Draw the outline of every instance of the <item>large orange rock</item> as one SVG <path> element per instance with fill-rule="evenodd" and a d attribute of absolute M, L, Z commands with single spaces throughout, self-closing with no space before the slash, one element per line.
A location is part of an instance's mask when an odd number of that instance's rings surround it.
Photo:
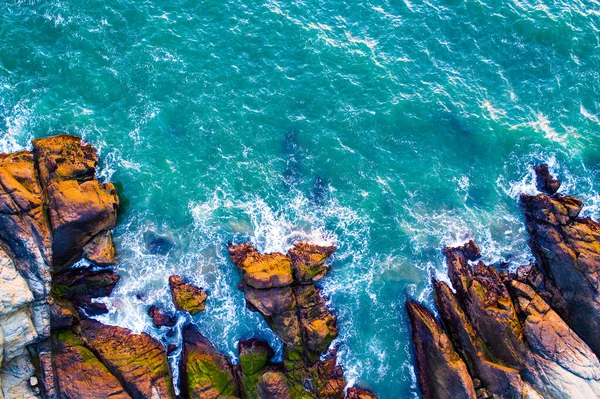
<path fill-rule="evenodd" d="M 127 391 L 134 399 L 157 398 L 175 398 L 167 357 L 163 345 L 155 340 L 147 334 L 135 334 L 128 330 L 120 327 L 104 325 L 96 320 L 82 320 L 79 326 L 80 336 L 86 347 L 91 348 L 108 370 L 120 380 Z"/>
<path fill-rule="evenodd" d="M 230 256 L 242 274 L 246 284 L 257 289 L 261 289 L 283 287 L 292 284 L 293 280 L 290 258 L 280 253 L 266 254 L 261 254 L 254 249 L 250 244 L 245 243 L 238 245 L 229 245 L 229 250 Z"/>
<path fill-rule="evenodd" d="M 83 248 L 98 234 L 115 226 L 116 222 L 116 211 L 119 203 L 115 188 L 111 183 L 99 183 L 95 178 L 95 170 L 98 159 L 94 147 L 84 143 L 77 136 L 59 135 L 33 141 L 34 153 L 38 167 L 41 184 L 45 192 L 53 235 L 52 249 L 54 270 L 59 271 L 69 266 L 80 259 L 83 253 Z"/>
<path fill-rule="evenodd" d="M 85 347 L 76 335 L 69 331 L 63 331 L 53 335 L 53 361 L 57 376 L 59 398 L 64 399 L 104 399 L 108 398 L 115 399 L 131 399 L 117 378 L 109 372 L 90 350 Z"/>

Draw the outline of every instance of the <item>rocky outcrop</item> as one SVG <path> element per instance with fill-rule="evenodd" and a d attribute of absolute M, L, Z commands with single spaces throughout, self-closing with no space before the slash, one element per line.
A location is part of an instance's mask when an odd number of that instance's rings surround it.
<path fill-rule="evenodd" d="M 280 339 L 284 342 L 283 367 L 268 364 L 264 350 L 260 362 L 267 364 L 261 372 L 249 372 L 242 366 L 241 379 L 244 392 L 251 392 L 250 397 L 254 397 L 254 392 L 261 397 L 288 397 L 288 392 L 291 397 L 343 398 L 346 384 L 342 370 L 336 363 L 335 352 L 329 352 L 329 347 L 338 334 L 336 319 L 327 306 L 319 290 L 313 283 L 324 277 L 330 267 L 324 264 L 336 248 L 300 243 L 295 245 L 286 255 L 279 253 L 261 254 L 249 243 L 228 246 L 230 257 L 244 278 L 238 287 L 244 292 L 248 308 L 261 314 Z M 240 357 L 248 355 L 246 346 L 240 346 Z"/>
<path fill-rule="evenodd" d="M 162 345 L 147 334 L 135 334 L 128 330 L 117 326 L 108 326 L 90 319 L 81 321 L 78 327 L 81 340 L 122 384 L 133 399 L 145 399 L 174 398 L 175 396 L 165 349 Z"/>
<path fill-rule="evenodd" d="M 226 357 L 218 352 L 214 346 L 202 335 L 195 325 L 190 324 L 183 329 L 183 348 L 180 366 L 181 370 L 181 392 L 184 399 L 206 399 L 229 398 L 239 398 L 240 396 L 232 365 Z"/>
<path fill-rule="evenodd" d="M 207 296 L 202 289 L 187 283 L 179 276 L 169 276 L 169 283 L 171 291 L 172 300 L 176 309 L 189 312 L 192 316 L 197 314 L 204 309 Z"/>
<path fill-rule="evenodd" d="M 175 316 L 167 313 L 157 306 L 153 305 L 148 309 L 148 314 L 152 319 L 154 326 L 159 327 L 171 327 L 175 326 L 177 321 Z"/>
<path fill-rule="evenodd" d="M 454 350 L 447 335 L 441 328 L 432 314 L 424 307 L 414 302 L 407 302 L 407 309 L 412 328 L 413 339 L 417 360 L 418 376 L 422 392 L 423 398 L 427 399 L 436 398 L 448 398 L 453 397 L 475 399 L 476 395 L 472 380 L 463 361 Z"/>
<path fill-rule="evenodd" d="M 461 247 L 445 249 L 449 276 L 456 293 L 444 282 L 433 281 L 436 303 L 442 325 L 426 309 L 411 302 L 407 306 L 412 327 L 420 385 L 424 398 L 473 397 L 473 391 L 464 391 L 470 381 L 477 398 L 600 398 L 600 363 L 596 353 L 598 342 L 598 298 L 597 271 L 600 266 L 600 230 L 595 222 L 577 217 L 583 204 L 578 199 L 557 194 L 521 197 L 531 240 L 531 247 L 540 265 L 522 265 L 513 273 L 498 273 L 495 268 L 477 260 L 481 254 L 475 244 L 470 242 Z M 538 181 L 540 190 L 555 193 L 559 185 L 548 173 L 547 168 L 539 168 Z"/>
<path fill-rule="evenodd" d="M 94 148 L 77 137 L 65 135 L 33 140 L 34 154 L 41 185 L 45 193 L 52 234 L 52 259 L 54 272 L 59 272 L 79 260 L 83 254 L 85 246 L 98 235 L 113 228 L 116 223 L 116 212 L 119 203 L 115 188 L 111 183 L 100 183 L 95 177 L 98 158 Z"/>
<path fill-rule="evenodd" d="M 600 291 L 600 224 L 589 219 L 578 217 L 583 205 L 582 201 L 574 197 L 562 196 L 558 194 L 551 196 L 541 194 L 534 196 L 523 195 L 521 199 L 530 236 L 531 247 L 546 278 L 549 293 L 545 296 L 551 300 L 551 305 L 560 316 L 594 351 L 596 355 L 600 355 Z"/>

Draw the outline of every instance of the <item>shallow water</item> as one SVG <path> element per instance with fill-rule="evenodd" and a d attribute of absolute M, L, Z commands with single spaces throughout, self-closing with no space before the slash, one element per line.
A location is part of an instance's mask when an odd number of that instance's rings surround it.
<path fill-rule="evenodd" d="M 600 217 L 600 72 L 600 3 L 596 1 L 392 1 L 388 0 L 261 2 L 212 1 L 34 0 L 1 2 L 0 9 L 0 151 L 28 148 L 32 138 L 63 132 L 81 135 L 101 151 L 101 176 L 122 186 L 123 207 L 116 234 L 121 282 L 108 302 L 112 312 L 102 320 L 160 336 L 144 312 L 149 304 L 158 302 L 171 308 L 167 280 L 171 273 L 183 275 L 209 290 L 207 309 L 195 318 L 212 341 L 235 361 L 237 340 L 257 335 L 281 346 L 260 317 L 244 308 L 243 294 L 235 287 L 241 278 L 226 256 L 226 242 L 250 240 L 263 251 L 284 251 L 297 240 L 337 244 L 330 274 L 322 284 L 338 317 L 340 361 L 350 381 L 370 388 L 383 399 L 418 397 L 404 305 L 407 296 L 431 303 L 430 276 L 446 271 L 440 249 L 471 237 L 480 243 L 486 262 L 520 264 L 531 259 L 518 202 L 519 193 L 535 191 L 530 165 L 546 161 L 564 182 L 561 190 L 584 198 L 586 215 Z M 167 238 L 167 251 L 148 251 L 143 234 L 149 230 Z"/>

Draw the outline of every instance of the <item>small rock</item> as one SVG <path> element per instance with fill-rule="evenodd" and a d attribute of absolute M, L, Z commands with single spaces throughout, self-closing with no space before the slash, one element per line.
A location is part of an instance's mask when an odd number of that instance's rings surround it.
<path fill-rule="evenodd" d="M 173 303 L 177 309 L 189 312 L 192 316 L 195 315 L 204 309 L 207 296 L 202 289 L 190 284 L 185 283 L 181 277 L 173 275 L 169 277 L 169 281 Z"/>
<path fill-rule="evenodd" d="M 158 307 L 152 304 L 148 311 L 148 315 L 152 318 L 153 324 L 157 327 L 164 327 L 162 326 L 172 327 L 176 325 L 177 319 L 172 315 L 167 314 Z"/>
<path fill-rule="evenodd" d="M 533 167 L 536 174 L 536 184 L 539 191 L 552 195 L 557 192 L 561 185 L 560 180 L 556 179 L 550 174 L 548 164 L 541 164 Z"/>

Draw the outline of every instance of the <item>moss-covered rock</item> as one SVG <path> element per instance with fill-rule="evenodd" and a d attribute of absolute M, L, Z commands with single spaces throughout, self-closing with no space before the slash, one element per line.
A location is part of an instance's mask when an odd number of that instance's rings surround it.
<path fill-rule="evenodd" d="M 233 373 L 232 366 L 226 357 L 218 352 L 214 346 L 199 332 L 195 325 L 191 324 L 183 329 L 183 350 L 180 364 L 181 386 L 181 392 L 184 399 L 197 399 L 240 398 L 239 389 Z"/>
<path fill-rule="evenodd" d="M 181 277 L 173 275 L 169 277 L 169 284 L 170 286 L 172 299 L 176 309 L 186 311 L 193 315 L 195 315 L 205 309 L 205 304 L 207 297 L 206 293 L 204 293 L 202 289 L 190 284 L 187 284 Z"/>
<path fill-rule="evenodd" d="M 120 327 L 104 325 L 98 321 L 88 319 L 81 322 L 79 328 L 81 338 L 87 347 L 91 349 L 113 374 L 122 382 L 128 393 L 135 399 L 140 399 L 157 397 L 164 398 L 175 398 L 167 357 L 163 346 L 147 334 L 135 334 L 128 330 Z"/>
<path fill-rule="evenodd" d="M 115 376 L 111 374 L 108 370 L 90 350 L 86 348 L 77 336 L 67 329 L 53 334 L 53 357 L 58 385 L 59 397 L 66 399 L 104 399 L 108 398 L 115 399 L 131 399 Z"/>

